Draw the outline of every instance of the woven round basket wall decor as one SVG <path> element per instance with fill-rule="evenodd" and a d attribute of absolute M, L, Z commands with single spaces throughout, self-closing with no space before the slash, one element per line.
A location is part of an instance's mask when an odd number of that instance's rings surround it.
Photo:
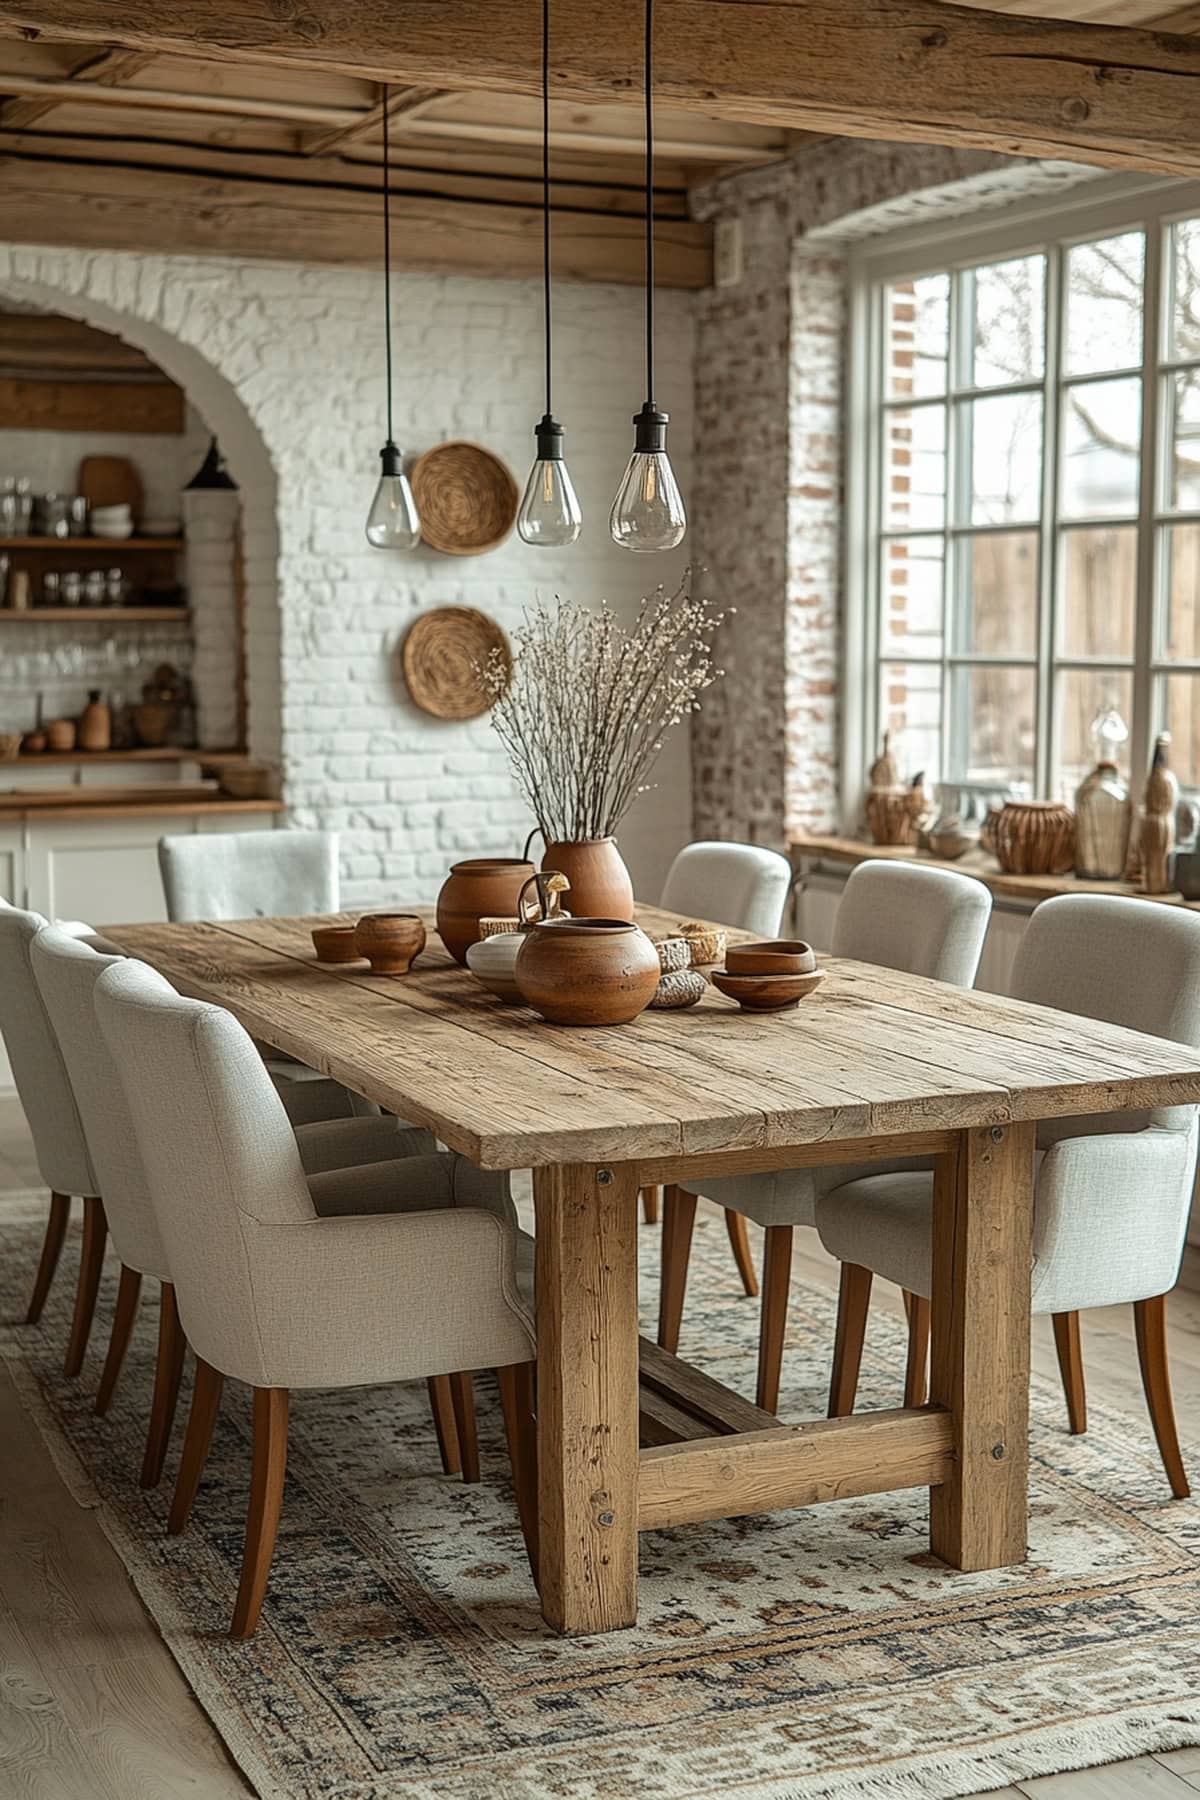
<path fill-rule="evenodd" d="M 412 701 L 423 710 L 445 720 L 468 720 L 489 711 L 492 701 L 480 685 L 478 670 L 485 666 L 493 649 L 498 650 L 511 677 L 511 651 L 506 635 L 498 623 L 474 608 L 442 607 L 422 615 L 408 629 L 400 652 L 403 671 Z"/>
<path fill-rule="evenodd" d="M 426 451 L 413 466 L 411 480 L 425 544 L 450 555 L 480 555 L 496 548 L 508 537 L 516 520 L 519 504 L 519 489 L 514 475 L 502 460 L 481 446 L 465 441 L 451 441 Z"/>

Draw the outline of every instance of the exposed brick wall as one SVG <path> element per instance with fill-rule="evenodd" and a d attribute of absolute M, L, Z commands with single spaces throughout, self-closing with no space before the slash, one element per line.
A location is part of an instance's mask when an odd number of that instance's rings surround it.
<path fill-rule="evenodd" d="M 381 277 L 366 271 L 0 246 L 0 295 L 85 318 L 138 344 L 181 384 L 218 435 L 240 489 L 244 512 L 250 749 L 280 759 L 291 820 L 340 830 L 347 903 L 430 898 L 454 856 L 518 846 L 528 824 L 487 721 L 448 726 L 413 708 L 397 673 L 396 652 L 405 628 L 420 610 L 448 602 L 479 606 L 512 629 L 535 592 L 629 607 L 647 583 L 674 579 L 684 558 L 636 558 L 611 545 L 608 509 L 633 441 L 630 417 L 641 402 L 641 298 L 636 289 L 565 283 L 556 288 L 556 409 L 568 428 L 568 457 L 585 511 L 584 535 L 569 551 L 533 551 L 513 538 L 496 553 L 477 559 L 384 555 L 367 547 L 362 533 L 383 435 Z M 540 401 L 541 319 L 538 283 L 406 274 L 395 281 L 396 423 L 410 453 L 459 435 L 481 441 L 504 456 L 524 483 Z M 658 791 L 643 798 L 621 839 L 640 889 L 653 894 L 674 851 L 689 835 L 688 741 L 681 729 L 661 765 Z M 690 502 L 692 297 L 660 295 L 659 400 L 672 414 L 672 453 Z"/>

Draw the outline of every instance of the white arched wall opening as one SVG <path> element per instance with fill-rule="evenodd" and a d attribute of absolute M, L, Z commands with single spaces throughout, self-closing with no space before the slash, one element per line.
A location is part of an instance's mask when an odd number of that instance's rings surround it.
<path fill-rule="evenodd" d="M 197 346 L 212 334 L 214 319 L 196 294 L 182 305 L 174 266 L 163 259 L 137 258 L 138 280 L 118 281 L 116 263 L 134 260 L 87 256 L 59 250 L 34 251 L 0 245 L 0 300 L 31 305 L 85 322 L 141 349 L 182 388 L 210 431 L 215 433 L 240 492 L 245 573 L 245 653 L 248 747 L 255 756 L 279 762 L 282 754 L 277 498 L 276 470 L 261 425 L 231 379 Z"/>

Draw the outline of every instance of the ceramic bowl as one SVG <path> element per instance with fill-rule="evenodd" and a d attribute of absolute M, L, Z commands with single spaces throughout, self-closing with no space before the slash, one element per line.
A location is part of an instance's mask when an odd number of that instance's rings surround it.
<path fill-rule="evenodd" d="M 816 970 L 807 973 L 746 975 L 733 974 L 724 969 L 713 969 L 711 979 L 715 987 L 745 1010 L 759 1012 L 771 1012 L 793 1008 L 820 985 L 824 978 L 824 971 Z"/>
<path fill-rule="evenodd" d="M 467 948 L 466 965 L 479 982 L 505 1004 L 523 1005 L 525 1001 L 515 981 L 514 968 L 517 956 L 524 942 L 524 933 L 515 930 L 504 933 L 492 933 Z"/>
<path fill-rule="evenodd" d="M 311 935 L 318 962 L 334 964 L 343 964 L 361 960 L 361 953 L 355 946 L 356 926 L 334 925 L 312 928 Z"/>
<path fill-rule="evenodd" d="M 367 956 L 373 974 L 390 976 L 407 974 L 426 942 L 426 929 L 417 915 L 398 913 L 365 914 L 355 925 L 355 947 L 359 955 Z"/>
<path fill-rule="evenodd" d="M 810 974 L 816 969 L 816 958 L 811 946 L 800 940 L 772 940 L 727 946 L 724 970 L 729 975 Z"/>

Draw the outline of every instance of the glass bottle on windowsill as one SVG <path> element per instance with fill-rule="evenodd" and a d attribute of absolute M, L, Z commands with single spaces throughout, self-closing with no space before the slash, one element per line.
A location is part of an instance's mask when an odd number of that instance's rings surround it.
<path fill-rule="evenodd" d="M 1078 876 L 1098 880 L 1117 880 L 1125 876 L 1133 809 L 1127 784 L 1118 771 L 1117 758 L 1119 747 L 1129 739 L 1128 727 L 1114 707 L 1106 707 L 1097 715 L 1090 730 L 1096 749 L 1097 763 L 1075 793 L 1076 839 L 1075 869 Z"/>

